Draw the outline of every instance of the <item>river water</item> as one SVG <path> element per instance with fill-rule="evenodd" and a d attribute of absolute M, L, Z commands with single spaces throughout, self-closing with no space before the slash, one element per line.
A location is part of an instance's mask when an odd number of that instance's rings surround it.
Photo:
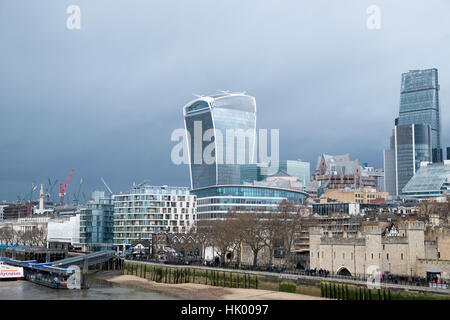
<path fill-rule="evenodd" d="M 118 284 L 94 278 L 88 279 L 89 289 L 80 290 L 58 289 L 54 289 L 32 283 L 24 280 L 12 281 L 0 281 L 0 300 L 33 300 L 37 299 L 42 300 L 110 300 L 114 299 L 121 300 L 129 299 L 136 300 L 172 300 L 177 298 L 171 296 L 132 286 Z"/>

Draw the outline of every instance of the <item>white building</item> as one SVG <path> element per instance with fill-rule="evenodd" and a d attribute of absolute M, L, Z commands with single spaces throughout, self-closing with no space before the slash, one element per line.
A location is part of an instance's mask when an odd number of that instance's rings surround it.
<path fill-rule="evenodd" d="M 188 188 L 182 187 L 154 186 L 146 185 L 133 186 L 128 193 L 115 195 L 113 196 L 114 208 L 114 244 L 118 245 L 129 244 L 139 240 L 151 240 L 153 233 L 164 231 L 171 233 L 184 233 L 190 230 L 194 226 L 196 219 L 196 196 L 191 194 Z"/>
<path fill-rule="evenodd" d="M 53 247 L 64 248 L 69 246 L 75 246 L 79 245 L 80 241 L 80 215 L 49 221 L 47 229 L 47 241 L 48 247 Z"/>

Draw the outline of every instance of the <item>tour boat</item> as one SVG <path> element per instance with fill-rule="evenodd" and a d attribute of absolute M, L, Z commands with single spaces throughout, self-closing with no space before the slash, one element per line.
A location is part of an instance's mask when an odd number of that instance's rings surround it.
<path fill-rule="evenodd" d="M 24 272 L 22 267 L 16 267 L 7 265 L 0 262 L 0 280 L 23 280 L 24 278 Z"/>

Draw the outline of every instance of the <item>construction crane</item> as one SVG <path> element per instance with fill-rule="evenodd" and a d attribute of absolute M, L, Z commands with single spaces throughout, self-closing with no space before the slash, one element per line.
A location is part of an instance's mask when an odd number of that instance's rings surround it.
<path fill-rule="evenodd" d="M 109 191 L 109 192 L 112 196 L 113 192 L 112 191 L 103 178 L 102 177 L 100 178 L 103 183 L 108 191 Z"/>
<path fill-rule="evenodd" d="M 29 201 L 31 204 L 32 200 L 33 192 L 37 189 L 37 185 L 35 185 L 34 181 L 31 186 L 31 190 L 29 194 L 30 195 L 29 199 L 30 199 Z"/>
<path fill-rule="evenodd" d="M 52 183 L 49 177 L 48 180 L 48 185 L 46 194 L 47 200 L 47 201 L 51 201 L 54 205 L 55 204 L 54 193 L 54 188 L 58 180 L 56 180 Z"/>
<path fill-rule="evenodd" d="M 64 197 L 66 193 L 65 192 L 72 175 L 74 171 L 73 169 L 72 169 L 68 177 L 64 186 L 61 183 L 60 186 L 60 194 L 59 192 L 60 200 L 60 206 L 63 206 L 64 204 Z"/>

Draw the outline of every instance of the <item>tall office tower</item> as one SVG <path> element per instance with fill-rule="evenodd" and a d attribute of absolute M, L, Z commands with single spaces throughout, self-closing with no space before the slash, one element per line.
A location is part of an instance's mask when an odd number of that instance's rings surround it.
<path fill-rule="evenodd" d="M 442 162 L 443 158 L 441 146 L 440 128 L 441 128 L 440 118 L 439 95 L 438 70 L 434 68 L 425 70 L 413 70 L 403 74 L 402 75 L 400 102 L 398 125 L 421 124 L 430 125 L 432 136 L 432 162 Z"/>
<path fill-rule="evenodd" d="M 396 125 L 393 130 L 390 140 L 390 150 L 384 150 L 385 189 L 390 195 L 397 196 L 401 194 L 403 188 L 414 175 L 420 166 L 421 161 L 431 162 L 432 158 L 432 130 L 429 125 L 417 124 L 411 124 L 409 125 Z"/>
<path fill-rule="evenodd" d="M 184 106 L 184 115 L 190 163 L 191 188 L 194 189 L 216 185 L 233 184 L 240 184 L 241 165 L 256 163 L 256 105 L 255 98 L 241 93 L 223 93 L 199 98 Z"/>

